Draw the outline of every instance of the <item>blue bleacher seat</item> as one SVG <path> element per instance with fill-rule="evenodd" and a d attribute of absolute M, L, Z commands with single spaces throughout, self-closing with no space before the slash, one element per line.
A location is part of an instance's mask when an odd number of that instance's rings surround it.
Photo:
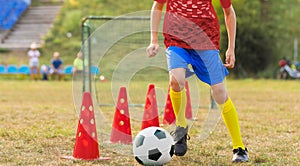
<path fill-rule="evenodd" d="M 0 29 L 4 30 L 8 30 L 12 28 L 17 21 L 28 6 L 28 5 L 25 1 L 21 0 L 7 0 L 5 1 L 0 1 Z"/>
<path fill-rule="evenodd" d="M 90 73 L 96 75 L 98 75 L 100 72 L 98 66 L 91 66 Z"/>
<path fill-rule="evenodd" d="M 64 70 L 64 74 L 68 75 L 72 74 L 73 66 L 69 65 L 67 66 L 65 66 Z"/>
<path fill-rule="evenodd" d="M 30 74 L 30 67 L 27 65 L 20 65 L 18 69 L 18 73 L 21 74 L 26 74 L 26 75 Z"/>
<path fill-rule="evenodd" d="M 7 74 L 18 74 L 18 69 L 16 65 L 8 65 L 7 68 Z"/>
<path fill-rule="evenodd" d="M 6 67 L 4 65 L 0 65 L 0 74 L 6 74 Z"/>

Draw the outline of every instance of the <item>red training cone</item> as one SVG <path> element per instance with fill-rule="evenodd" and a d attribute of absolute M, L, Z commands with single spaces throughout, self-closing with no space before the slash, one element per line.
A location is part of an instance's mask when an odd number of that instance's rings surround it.
<path fill-rule="evenodd" d="M 176 118 L 174 112 L 172 105 L 172 103 L 170 97 L 170 87 L 169 85 L 168 92 L 165 108 L 163 118 L 163 123 L 164 125 L 168 124 L 172 124 L 175 123 Z"/>
<path fill-rule="evenodd" d="M 112 126 L 112 130 L 110 140 L 113 143 L 119 143 L 128 144 L 132 143 L 132 136 L 131 131 L 130 118 L 128 109 L 128 105 L 126 89 L 125 87 L 121 87 L 119 92 L 118 101 L 115 112 Z"/>
<path fill-rule="evenodd" d="M 171 124 L 175 123 L 176 118 L 174 112 L 173 105 L 172 107 L 172 102 L 170 98 L 170 85 L 168 89 L 168 94 L 165 107 L 163 119 L 163 124 Z M 190 120 L 193 118 L 192 115 L 192 108 L 190 94 L 189 88 L 188 81 L 185 82 L 186 96 L 187 101 L 186 106 L 186 118 Z"/>
<path fill-rule="evenodd" d="M 108 158 L 101 158 L 100 155 L 98 147 L 98 142 L 96 129 L 96 125 L 94 113 L 94 109 L 91 96 L 89 92 L 85 92 L 83 95 L 82 105 L 81 106 L 76 137 L 76 141 L 74 147 L 73 156 L 66 156 L 61 158 L 70 159 L 74 159 L 91 160 L 95 160 L 110 159 Z"/>
<path fill-rule="evenodd" d="M 158 111 L 156 97 L 155 88 L 154 84 L 150 84 L 148 88 L 148 90 L 145 104 L 144 111 L 143 119 L 141 129 L 142 130 L 148 127 L 155 126 L 159 127 L 159 124 Z"/>

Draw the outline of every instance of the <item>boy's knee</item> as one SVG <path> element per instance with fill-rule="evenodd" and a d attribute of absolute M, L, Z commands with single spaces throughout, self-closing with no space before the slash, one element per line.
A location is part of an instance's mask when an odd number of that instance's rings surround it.
<path fill-rule="evenodd" d="M 170 85 L 173 90 L 177 92 L 181 91 L 184 87 L 185 85 L 185 80 L 181 81 L 183 80 L 180 80 L 176 79 L 173 75 L 170 80 Z"/>
<path fill-rule="evenodd" d="M 226 101 L 228 96 L 227 93 L 225 86 L 224 87 L 221 83 L 220 85 L 216 85 L 212 86 L 212 94 L 214 98 L 218 105 L 219 104 L 224 104 Z"/>

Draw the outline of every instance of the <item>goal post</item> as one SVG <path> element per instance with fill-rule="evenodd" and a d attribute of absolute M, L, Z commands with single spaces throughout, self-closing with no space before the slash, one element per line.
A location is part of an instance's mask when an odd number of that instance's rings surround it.
<path fill-rule="evenodd" d="M 84 65 L 83 70 L 83 76 L 82 74 L 83 80 L 83 84 L 82 91 L 85 92 L 92 92 L 92 85 L 91 70 L 91 66 L 96 64 L 91 63 L 94 61 L 92 54 L 92 52 L 94 48 L 92 48 L 92 41 L 91 34 L 100 26 L 106 22 L 112 20 L 131 20 L 135 22 L 141 21 L 145 21 L 149 22 L 150 18 L 151 17 L 141 16 L 123 16 L 119 17 L 111 16 L 89 16 L 82 19 L 81 26 L 82 49 L 81 49 L 83 56 L 83 61 Z M 143 41 L 145 40 L 143 39 L 139 39 Z M 145 42 L 141 42 L 139 43 L 143 43 Z"/>

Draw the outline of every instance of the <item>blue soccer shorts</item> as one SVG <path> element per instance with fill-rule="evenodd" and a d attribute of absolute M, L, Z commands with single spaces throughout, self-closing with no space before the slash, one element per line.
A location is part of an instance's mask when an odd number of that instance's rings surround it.
<path fill-rule="evenodd" d="M 167 62 L 168 64 L 168 69 L 169 71 L 176 68 L 183 68 L 187 69 L 186 76 L 186 77 L 191 75 L 191 71 L 188 66 L 191 65 L 194 73 L 195 73 L 200 80 L 210 85 L 214 85 L 223 82 L 224 79 L 229 73 L 225 66 L 223 64 L 221 58 L 220 60 L 219 51 L 217 50 L 195 50 L 182 48 L 175 46 L 170 46 L 166 51 Z"/>

